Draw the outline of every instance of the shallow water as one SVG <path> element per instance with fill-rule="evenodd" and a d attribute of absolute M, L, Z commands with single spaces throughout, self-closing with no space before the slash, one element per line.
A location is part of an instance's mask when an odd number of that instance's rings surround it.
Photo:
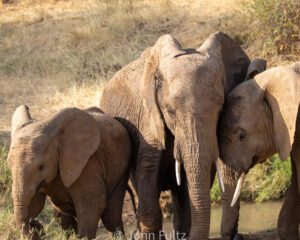
<path fill-rule="evenodd" d="M 269 229 L 276 228 L 277 224 L 277 220 L 281 206 L 282 206 L 282 202 L 268 202 L 264 203 L 257 203 L 259 204 L 251 203 L 242 203 L 240 213 L 239 232 L 243 233 L 258 232 Z M 212 207 L 211 217 L 210 234 L 211 237 L 215 237 L 219 236 L 220 230 L 221 217 L 222 213 L 221 206 Z M 166 235 L 166 238 L 171 240 L 172 232 L 172 219 L 166 219 L 164 222 L 164 231 Z M 100 229 L 98 233 L 98 238 L 96 239 L 102 240 L 106 239 L 107 236 L 104 229 Z M 130 234 L 135 230 L 135 225 L 131 225 L 126 227 L 126 232 L 129 238 Z"/>
<path fill-rule="evenodd" d="M 277 222 L 278 216 L 283 202 L 266 202 L 264 203 L 242 203 L 241 205 L 239 227 L 239 232 L 243 233 L 258 232 L 265 230 L 271 229 L 277 227 Z M 222 214 L 221 207 L 212 208 L 211 223 L 211 236 L 219 236 L 220 231 L 221 215 Z"/>

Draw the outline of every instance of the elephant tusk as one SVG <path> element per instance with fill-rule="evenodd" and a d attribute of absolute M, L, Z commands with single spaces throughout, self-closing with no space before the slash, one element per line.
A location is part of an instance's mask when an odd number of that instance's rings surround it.
<path fill-rule="evenodd" d="M 231 207 L 233 207 L 236 203 L 240 195 L 244 180 L 245 174 L 246 173 L 242 173 L 239 178 L 237 184 L 235 192 L 231 203 Z"/>
<path fill-rule="evenodd" d="M 224 194 L 225 190 L 225 187 L 221 172 L 221 170 L 218 160 L 215 162 L 216 167 L 218 180 L 222 191 Z"/>
<path fill-rule="evenodd" d="M 176 176 L 176 180 L 179 187 L 181 184 L 181 164 L 180 162 L 176 160 L 175 166 Z"/>

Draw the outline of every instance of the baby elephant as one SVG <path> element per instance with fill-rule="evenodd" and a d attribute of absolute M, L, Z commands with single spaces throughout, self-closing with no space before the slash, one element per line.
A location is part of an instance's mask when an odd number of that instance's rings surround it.
<path fill-rule="evenodd" d="M 51 115 L 44 121 L 33 121 L 30 115 L 28 107 L 23 105 L 17 108 L 12 119 L 12 137 L 8 160 L 12 173 L 13 179 L 12 194 L 14 205 L 14 210 L 17 227 L 25 234 L 29 233 L 31 223 L 44 208 L 46 196 L 49 197 L 56 210 L 57 215 L 61 218 L 62 227 L 75 229 L 80 237 L 95 238 L 100 217 L 104 225 L 111 235 L 118 231 L 124 232 L 122 220 L 122 209 L 129 173 L 128 169 L 129 165 L 131 145 L 127 131 L 118 121 L 106 115 L 98 108 L 83 110 L 75 108 L 65 108 Z"/>

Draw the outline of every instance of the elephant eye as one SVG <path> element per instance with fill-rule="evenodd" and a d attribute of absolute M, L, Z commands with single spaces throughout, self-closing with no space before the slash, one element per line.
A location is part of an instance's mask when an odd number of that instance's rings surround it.
<path fill-rule="evenodd" d="M 246 133 L 241 133 L 239 136 L 239 140 L 242 141 L 246 138 Z"/>
<path fill-rule="evenodd" d="M 173 118 L 175 117 L 175 111 L 171 110 L 173 109 L 169 109 L 167 110 L 170 117 Z"/>
<path fill-rule="evenodd" d="M 44 165 L 40 165 L 38 169 L 40 170 L 38 171 L 42 171 L 44 169 Z"/>
<path fill-rule="evenodd" d="M 166 107 L 168 115 L 172 118 L 176 117 L 175 116 L 175 112 L 167 103 Z"/>

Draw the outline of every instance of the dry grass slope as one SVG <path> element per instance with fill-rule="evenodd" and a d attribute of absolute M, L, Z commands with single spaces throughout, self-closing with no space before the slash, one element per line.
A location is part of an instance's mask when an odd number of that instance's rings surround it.
<path fill-rule="evenodd" d="M 238 6 L 235 0 L 230 0 L 225 8 L 220 6 L 220 0 L 201 1 L 197 4 L 187 1 L 183 4 L 178 1 L 161 0 L 152 2 L 144 1 L 117 1 L 113 5 L 111 1 L 89 0 L 82 3 L 75 1 L 48 1 L 41 3 L 29 4 L 27 0 L 20 5 L 6 6 L 0 14 L 0 74 L 0 103 L 5 112 L 0 116 L 0 128 L 8 130 L 10 117 L 15 107 L 20 104 L 25 103 L 31 107 L 36 118 L 43 117 L 51 111 L 59 107 L 70 105 L 76 105 L 80 107 L 97 104 L 102 83 L 108 79 L 120 68 L 137 57 L 147 47 L 153 44 L 158 37 L 165 33 L 172 33 L 180 39 L 185 46 L 199 46 L 203 39 L 214 31 L 229 28 L 227 26 L 232 20 L 233 15 L 237 16 L 234 6 Z M 212 16 L 212 11 L 219 11 L 219 16 Z"/>

